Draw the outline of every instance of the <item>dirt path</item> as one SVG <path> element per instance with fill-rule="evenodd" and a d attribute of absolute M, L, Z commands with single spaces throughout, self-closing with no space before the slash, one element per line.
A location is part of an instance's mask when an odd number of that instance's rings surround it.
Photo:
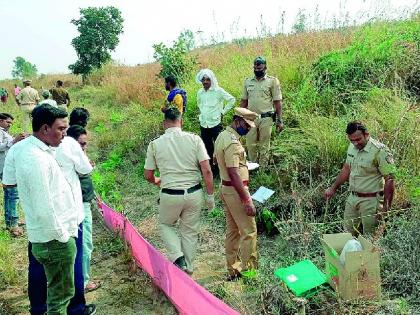
<path fill-rule="evenodd" d="M 105 229 L 100 218 L 95 215 L 94 224 L 94 239 L 95 249 L 93 253 L 92 266 L 93 278 L 102 281 L 102 287 L 95 291 L 86 294 L 87 303 L 96 303 L 99 314 L 107 314 L 111 315 L 120 314 L 124 315 L 133 314 L 176 314 L 175 309 L 162 293 L 152 284 L 148 276 L 139 269 L 130 269 L 130 257 L 126 251 L 122 242 Z M 27 242 L 26 238 L 10 240 L 12 257 L 10 262 L 18 272 L 16 282 L 0 293 L 0 315 L 19 315 L 28 314 L 29 303 L 27 295 Z"/>

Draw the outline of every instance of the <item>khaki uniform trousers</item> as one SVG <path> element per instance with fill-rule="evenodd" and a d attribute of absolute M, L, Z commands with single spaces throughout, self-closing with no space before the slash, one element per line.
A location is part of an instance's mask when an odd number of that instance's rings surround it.
<path fill-rule="evenodd" d="M 244 208 L 238 194 L 234 188 L 230 186 L 222 186 L 221 189 L 222 198 L 224 202 L 226 219 L 226 228 L 225 251 L 228 271 L 229 275 L 234 275 L 246 270 L 258 268 L 257 239 L 257 230 L 255 218 L 246 215 Z"/>
<path fill-rule="evenodd" d="M 377 216 L 377 213 L 381 210 L 383 202 L 382 201 L 382 197 L 359 197 L 350 193 L 346 201 L 345 209 L 344 213 L 345 227 L 347 231 L 355 236 L 361 233 L 364 234 L 373 234 L 375 231 L 379 223 Z"/>
<path fill-rule="evenodd" d="M 201 189 L 189 194 L 179 195 L 172 195 L 160 192 L 159 215 L 159 232 L 166 249 L 169 260 L 173 262 L 180 257 L 184 255 L 187 266 L 187 272 L 193 273 L 193 262 L 196 252 L 198 237 L 200 226 L 200 215 L 203 204 L 203 193 Z M 176 225 L 179 221 L 179 236 L 177 232 Z"/>
<path fill-rule="evenodd" d="M 253 162 L 259 162 L 263 166 L 268 166 L 270 143 L 273 123 L 273 119 L 270 117 L 266 117 L 264 118 L 259 118 L 255 120 L 256 128 L 251 128 L 246 136 L 246 145 L 247 147 L 249 160 Z"/>
<path fill-rule="evenodd" d="M 20 109 L 23 113 L 23 117 L 22 126 L 24 132 L 30 133 L 31 129 L 31 114 L 36 105 L 35 104 L 31 105 L 30 104 L 26 104 L 24 105 L 20 105 Z"/>

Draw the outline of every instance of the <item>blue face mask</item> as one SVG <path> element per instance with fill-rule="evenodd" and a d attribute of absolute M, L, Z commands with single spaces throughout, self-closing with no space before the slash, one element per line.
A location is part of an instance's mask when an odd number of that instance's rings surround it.
<path fill-rule="evenodd" d="M 239 126 L 236 130 L 239 135 L 241 136 L 245 136 L 249 131 L 248 129 L 241 126 Z"/>

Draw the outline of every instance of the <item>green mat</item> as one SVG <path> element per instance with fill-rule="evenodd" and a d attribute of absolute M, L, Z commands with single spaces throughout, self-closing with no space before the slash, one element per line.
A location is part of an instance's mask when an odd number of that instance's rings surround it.
<path fill-rule="evenodd" d="M 287 286 L 295 295 L 299 297 L 303 296 L 306 297 L 310 297 L 318 291 L 317 288 L 323 284 L 327 282 L 326 275 L 321 272 L 310 260 L 304 260 L 286 268 L 280 268 L 276 270 L 274 274 L 284 282 Z"/>

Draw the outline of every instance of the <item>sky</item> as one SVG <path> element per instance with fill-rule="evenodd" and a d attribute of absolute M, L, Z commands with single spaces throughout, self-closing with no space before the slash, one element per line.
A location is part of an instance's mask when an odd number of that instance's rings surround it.
<path fill-rule="evenodd" d="M 183 30 L 193 30 L 198 45 L 209 43 L 213 40 L 218 41 L 228 41 L 234 38 L 257 36 L 262 33 L 290 32 L 300 9 L 311 16 L 308 23 L 312 25 L 318 11 L 317 25 L 327 25 L 334 17 L 343 20 L 347 13 L 351 24 L 363 22 L 376 15 L 386 15 L 390 17 L 396 17 L 419 7 L 419 0 L 296 0 L 292 1 L 276 0 L 262 0 L 258 1 L 242 0 L 180 0 L 176 1 L 160 0 L 148 1 L 138 0 L 0 0 L 0 37 L 2 41 L 0 45 L 0 79 L 10 78 L 14 59 L 19 56 L 36 65 L 39 73 L 69 73 L 68 66 L 76 61 L 77 57 L 70 41 L 78 35 L 76 28 L 70 21 L 79 17 L 79 9 L 91 6 L 98 7 L 111 5 L 120 9 L 124 20 L 124 32 L 120 37 L 120 43 L 112 54 L 112 58 L 120 63 L 134 65 L 153 61 L 153 44 L 161 42 L 170 45 Z M 280 22 L 284 11 L 284 24 Z"/>

